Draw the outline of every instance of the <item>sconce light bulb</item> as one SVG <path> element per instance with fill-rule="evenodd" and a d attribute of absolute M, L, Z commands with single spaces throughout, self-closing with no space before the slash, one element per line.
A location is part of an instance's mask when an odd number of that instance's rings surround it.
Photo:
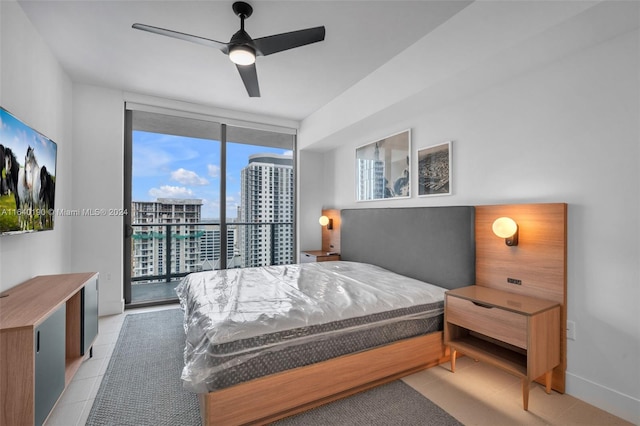
<path fill-rule="evenodd" d="M 512 236 L 517 232 L 518 228 L 517 223 L 512 219 L 508 217 L 500 217 L 493 222 L 492 228 L 495 235 L 501 238 L 508 238 Z"/>
<path fill-rule="evenodd" d="M 323 215 L 319 219 L 319 224 L 322 226 L 327 226 L 329 223 L 329 219 L 328 217 Z"/>

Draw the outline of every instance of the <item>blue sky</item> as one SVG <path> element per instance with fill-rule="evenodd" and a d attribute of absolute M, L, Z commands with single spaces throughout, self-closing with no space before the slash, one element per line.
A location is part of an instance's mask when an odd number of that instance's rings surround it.
<path fill-rule="evenodd" d="M 133 172 L 132 197 L 133 201 L 154 201 L 158 198 L 198 198 L 203 200 L 202 218 L 218 218 L 220 202 L 220 141 L 184 137 L 137 131 L 133 131 L 133 157 L 132 164 Z M 274 153 L 281 154 L 292 153 L 287 150 L 234 143 L 227 143 L 227 217 L 232 218 L 236 217 L 236 208 L 240 202 L 240 172 L 248 163 L 249 156 L 256 153 Z"/>
<path fill-rule="evenodd" d="M 49 139 L 31 128 L 3 109 L 0 109 L 0 144 L 10 148 L 15 155 L 21 167 L 24 166 L 26 152 L 29 146 L 33 147 L 35 156 L 40 167 L 46 166 L 48 172 L 53 176 L 55 175 L 56 163 L 57 145 Z"/>

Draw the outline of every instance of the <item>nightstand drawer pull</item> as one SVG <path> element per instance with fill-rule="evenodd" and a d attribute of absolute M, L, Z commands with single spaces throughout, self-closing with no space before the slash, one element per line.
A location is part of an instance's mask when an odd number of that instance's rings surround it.
<path fill-rule="evenodd" d="M 474 301 L 472 301 L 473 304 L 480 307 L 488 309 L 492 309 L 493 307 L 494 306 L 484 304 Z"/>

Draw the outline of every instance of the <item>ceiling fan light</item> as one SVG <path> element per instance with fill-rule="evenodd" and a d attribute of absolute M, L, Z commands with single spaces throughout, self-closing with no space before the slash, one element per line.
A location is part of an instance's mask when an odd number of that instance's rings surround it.
<path fill-rule="evenodd" d="M 255 51 L 251 48 L 247 46 L 235 46 L 229 51 L 229 56 L 231 61 L 238 65 L 250 65 L 255 63 Z"/>

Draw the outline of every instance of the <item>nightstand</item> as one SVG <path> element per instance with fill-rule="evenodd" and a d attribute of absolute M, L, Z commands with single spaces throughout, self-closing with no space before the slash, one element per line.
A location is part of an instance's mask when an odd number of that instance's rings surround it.
<path fill-rule="evenodd" d="M 300 263 L 308 263 L 330 261 L 340 261 L 340 254 L 332 252 L 327 252 L 320 250 L 314 250 L 312 251 L 304 251 L 300 253 Z"/>
<path fill-rule="evenodd" d="M 561 335 L 559 303 L 480 286 L 471 286 L 447 291 L 445 298 L 445 312 L 444 343 L 451 348 L 451 371 L 455 373 L 455 363 L 456 353 L 460 352 L 478 360 L 490 363 L 522 379 L 523 405 L 524 410 L 528 410 L 529 391 L 531 382 L 543 378 L 547 394 L 551 391 L 552 369 L 560 364 L 560 343 Z"/>

